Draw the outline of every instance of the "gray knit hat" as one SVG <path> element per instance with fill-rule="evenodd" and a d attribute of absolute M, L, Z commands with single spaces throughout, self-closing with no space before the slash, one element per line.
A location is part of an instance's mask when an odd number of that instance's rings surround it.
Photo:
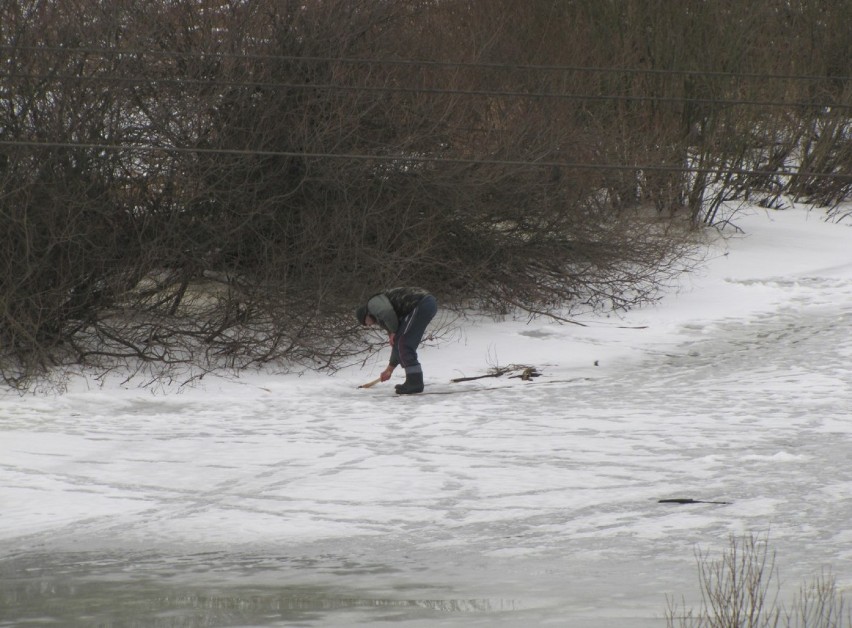
<path fill-rule="evenodd" d="M 360 325 L 364 326 L 367 314 L 367 305 L 361 305 L 356 309 L 355 314 L 356 318 Z"/>

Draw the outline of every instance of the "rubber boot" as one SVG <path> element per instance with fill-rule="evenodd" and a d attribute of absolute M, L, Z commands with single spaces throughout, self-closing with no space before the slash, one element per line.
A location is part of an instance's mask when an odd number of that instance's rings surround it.
<path fill-rule="evenodd" d="M 406 379 L 404 383 L 395 386 L 395 390 L 397 394 L 414 394 L 423 392 L 424 388 L 423 377 L 422 371 L 417 373 L 410 373 L 406 374 Z"/>

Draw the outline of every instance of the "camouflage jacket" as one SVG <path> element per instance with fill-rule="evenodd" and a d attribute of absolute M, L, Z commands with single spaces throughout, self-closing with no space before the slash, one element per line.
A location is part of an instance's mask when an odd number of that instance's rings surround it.
<path fill-rule="evenodd" d="M 414 310 L 422 299 L 429 294 L 426 290 L 414 287 L 396 287 L 372 296 L 367 303 L 367 312 L 374 317 L 380 326 L 390 333 L 396 333 L 399 327 L 399 322 Z"/>
<path fill-rule="evenodd" d="M 424 289 L 413 287 L 398 287 L 389 289 L 370 298 L 367 303 L 367 312 L 374 317 L 380 326 L 390 333 L 396 333 L 400 326 L 400 322 L 414 310 L 423 298 L 430 294 Z M 389 364 L 395 367 L 399 364 L 399 357 L 398 346 L 394 343 L 391 354 Z"/>

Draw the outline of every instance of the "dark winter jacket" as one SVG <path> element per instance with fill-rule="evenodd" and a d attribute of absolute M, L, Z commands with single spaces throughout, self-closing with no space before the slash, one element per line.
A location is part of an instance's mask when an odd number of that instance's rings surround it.
<path fill-rule="evenodd" d="M 390 333 L 396 333 L 399 327 L 399 322 L 414 310 L 423 298 L 429 294 L 426 290 L 414 287 L 396 287 L 373 296 L 368 300 L 366 308 L 367 313 L 373 316 L 381 327 Z"/>
<path fill-rule="evenodd" d="M 403 320 L 414 311 L 423 298 L 430 294 L 424 289 L 413 287 L 396 287 L 372 296 L 367 302 L 366 307 L 359 308 L 359 318 L 361 311 L 372 316 L 383 329 L 389 333 L 397 333 Z M 390 358 L 390 364 L 396 366 L 399 362 L 398 346 L 394 344 Z"/>

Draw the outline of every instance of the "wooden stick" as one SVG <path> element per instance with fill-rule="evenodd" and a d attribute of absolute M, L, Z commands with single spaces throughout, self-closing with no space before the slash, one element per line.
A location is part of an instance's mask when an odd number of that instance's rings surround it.
<path fill-rule="evenodd" d="M 359 389 L 364 388 L 369 388 L 373 386 L 381 381 L 380 377 L 367 383 L 358 386 Z"/>

